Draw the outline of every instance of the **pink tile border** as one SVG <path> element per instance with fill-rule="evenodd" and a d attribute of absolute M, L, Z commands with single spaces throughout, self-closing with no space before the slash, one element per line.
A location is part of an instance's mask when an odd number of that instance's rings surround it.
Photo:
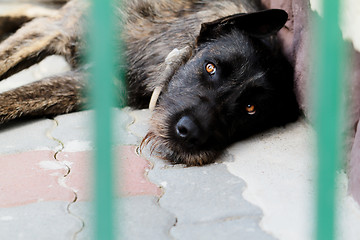
<path fill-rule="evenodd" d="M 0 156 L 0 207 L 9 207 L 27 204 L 42 201 L 73 201 L 75 192 L 80 202 L 92 199 L 92 181 L 91 177 L 93 172 L 90 152 L 60 152 L 54 159 L 54 152 L 50 151 L 32 151 L 22 153 Z M 117 186 L 117 195 L 119 196 L 121 191 L 123 196 L 149 195 L 161 196 L 162 190 L 147 179 L 146 173 L 151 167 L 149 162 L 136 154 L 136 147 L 132 146 L 124 146 L 118 149 L 118 153 L 116 159 L 123 158 L 121 166 L 116 166 Z M 66 166 L 70 167 L 70 173 L 64 178 L 68 170 Z M 115 164 L 121 162 L 117 160 Z"/>

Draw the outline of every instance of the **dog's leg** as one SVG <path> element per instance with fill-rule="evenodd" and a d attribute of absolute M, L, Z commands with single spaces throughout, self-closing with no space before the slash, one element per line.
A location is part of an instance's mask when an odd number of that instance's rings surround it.
<path fill-rule="evenodd" d="M 71 112 L 77 110 L 86 104 L 86 99 L 83 95 L 85 87 L 85 77 L 83 73 L 71 71 L 62 75 L 50 77 L 0 94 L 0 124 L 16 118 L 22 117 L 51 116 Z"/>
<path fill-rule="evenodd" d="M 71 65 L 75 67 L 77 63 L 80 46 L 81 44 L 80 39 L 82 32 L 81 20 L 87 8 L 87 1 L 79 0 L 72 0 L 66 4 L 63 8 L 50 17 L 37 18 L 26 24 L 15 33 L 0 44 L 0 80 L 4 79 L 11 75 L 40 61 L 49 55 L 55 54 L 64 56 Z"/>
<path fill-rule="evenodd" d="M 56 10 L 52 8 L 42 7 L 37 5 L 25 4 L 13 4 L 5 10 L 0 11 L 0 41 L 1 41 L 17 30 L 24 24 L 36 18 L 43 17 L 50 17 L 56 14 Z M 0 7 L 2 6 L 0 3 Z"/>

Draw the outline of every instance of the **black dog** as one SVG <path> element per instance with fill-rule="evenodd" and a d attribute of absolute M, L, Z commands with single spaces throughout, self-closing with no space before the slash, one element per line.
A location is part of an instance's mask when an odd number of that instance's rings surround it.
<path fill-rule="evenodd" d="M 128 92 L 128 102 L 131 107 L 142 108 L 148 105 L 154 89 L 162 89 L 152 117 L 150 131 L 142 143 L 151 143 L 153 149 L 172 162 L 190 165 L 200 165 L 213 162 L 229 144 L 263 130 L 296 120 L 299 114 L 298 106 L 293 91 L 293 69 L 279 51 L 274 34 L 283 27 L 287 19 L 287 13 L 281 10 L 269 10 L 261 11 L 250 1 L 241 0 L 207 1 L 184 0 L 172 1 L 168 0 L 154 1 L 138 0 L 129 2 L 120 11 L 125 21 L 124 39 L 126 44 Z M 82 44 L 79 24 L 69 24 L 69 21 L 82 21 L 81 13 L 84 3 L 80 0 L 72 0 L 60 10 L 61 19 L 36 19 L 26 25 L 0 45 L 0 79 L 38 61 L 48 54 L 63 54 L 76 68 L 79 50 Z M 5 121 L 22 116 L 58 114 L 76 110 L 87 101 L 79 94 L 85 85 L 83 73 L 74 71 L 61 76 L 53 77 L 0 95 L 0 118 Z M 24 59 L 17 62 L 12 58 L 19 50 L 19 39 L 26 39 L 29 43 L 44 40 L 42 48 L 35 50 Z M 177 47 L 181 54 L 172 58 L 167 55 Z M 6 59 L 13 60 L 14 64 L 1 65 Z M 47 41 L 52 35 L 56 36 L 57 41 Z M 54 34 L 56 28 L 62 29 L 59 35 Z M 171 59 L 172 63 L 165 63 L 166 56 Z M 35 29 L 47 29 L 42 32 Z"/>

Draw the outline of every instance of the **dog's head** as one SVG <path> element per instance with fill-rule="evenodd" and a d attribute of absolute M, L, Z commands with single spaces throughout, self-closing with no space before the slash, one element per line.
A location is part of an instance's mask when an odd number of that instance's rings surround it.
<path fill-rule="evenodd" d="M 237 140 L 246 137 L 273 126 L 282 125 L 296 119 L 298 115 L 298 108 L 293 91 L 293 71 L 291 66 L 279 52 L 274 50 L 271 36 L 284 26 L 287 19 L 287 13 L 281 10 L 268 10 L 259 12 L 246 14 L 238 14 L 219 19 L 213 22 L 202 24 L 192 56 L 173 76 L 165 88 L 153 115 L 150 131 L 145 141 L 151 141 L 155 150 L 174 163 L 183 163 L 189 165 L 200 165 L 213 162 L 227 146 Z"/>

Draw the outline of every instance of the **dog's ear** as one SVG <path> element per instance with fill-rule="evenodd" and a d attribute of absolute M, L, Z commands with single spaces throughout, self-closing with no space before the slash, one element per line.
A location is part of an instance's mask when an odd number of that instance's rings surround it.
<path fill-rule="evenodd" d="M 197 38 L 197 44 L 199 44 L 216 38 L 229 32 L 234 29 L 240 30 L 252 36 L 259 37 L 265 37 L 275 33 L 281 29 L 285 24 L 288 18 L 288 14 L 284 10 L 276 9 L 271 9 L 257 12 L 242 14 L 243 13 L 228 16 L 211 22 L 203 23 L 201 26 L 200 34 Z"/>

